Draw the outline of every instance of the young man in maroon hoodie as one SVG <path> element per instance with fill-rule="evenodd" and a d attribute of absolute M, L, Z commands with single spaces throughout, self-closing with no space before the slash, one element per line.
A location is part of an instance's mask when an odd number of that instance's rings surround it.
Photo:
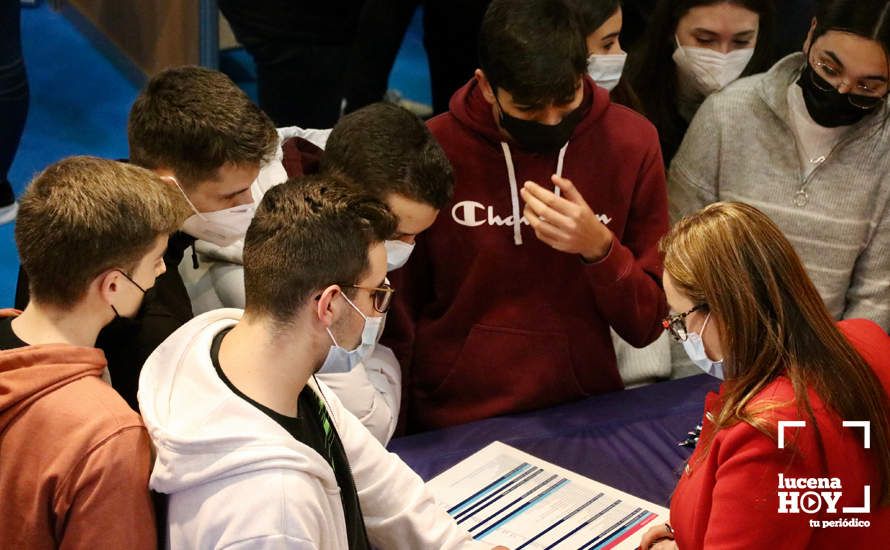
<path fill-rule="evenodd" d="M 564 0 L 492 1 L 480 34 L 480 67 L 471 80 L 451 98 L 450 111 L 431 120 L 428 125 L 454 166 L 454 197 L 432 227 L 419 238 L 411 262 L 393 276 L 393 284 L 402 290 L 388 324 L 389 338 L 407 371 L 408 430 L 442 427 L 497 415 L 535 409 L 622 388 L 609 329 L 639 348 L 657 339 L 667 307 L 660 283 L 662 267 L 656 243 L 668 228 L 665 181 L 656 131 L 642 116 L 610 102 L 608 92 L 595 86 L 587 76 L 585 40 L 574 13 Z"/>
<path fill-rule="evenodd" d="M 105 356 L 94 344 L 101 329 L 118 316 L 131 317 L 137 312 L 145 294 L 165 268 L 163 258 L 169 236 L 189 214 L 179 192 L 146 169 L 113 161 L 87 157 L 72 157 L 54 164 L 35 178 L 21 199 L 15 234 L 21 262 L 29 276 L 30 300 L 23 312 L 0 310 L 0 516 L 0 545 L 4 548 L 108 548 L 153 549 L 157 547 L 151 499 L 147 488 L 152 459 L 148 435 L 140 418 L 110 386 Z"/>

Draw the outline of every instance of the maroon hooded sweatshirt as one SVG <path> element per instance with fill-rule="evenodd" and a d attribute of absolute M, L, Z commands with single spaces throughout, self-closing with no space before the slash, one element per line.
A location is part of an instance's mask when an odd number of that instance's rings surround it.
<path fill-rule="evenodd" d="M 610 253 L 600 261 L 588 265 L 578 256 L 557 251 L 538 239 L 522 215 L 524 202 L 517 192 L 528 179 L 552 189 L 550 178 L 558 169 L 560 152 L 539 154 L 523 150 L 500 133 L 493 112 L 474 79 L 452 96 L 450 110 L 427 123 L 453 165 L 455 179 L 454 199 L 442 209 L 434 225 L 418 237 L 416 249 L 405 267 L 390 274 L 398 296 L 388 324 L 386 342 L 394 348 L 406 372 L 407 429 L 411 431 L 447 426 L 498 415 L 536 409 L 622 388 L 609 330 L 610 326 L 632 345 L 643 347 L 657 338 L 667 307 L 661 283 L 662 265 L 657 243 L 668 228 L 665 178 L 656 128 L 639 114 L 610 102 L 608 93 L 585 78 L 583 108 L 587 112 L 573 133 L 564 152 L 562 175 L 572 181 L 594 212 L 615 236 Z M 509 176 L 508 165 L 515 171 L 515 193 Z M 520 218 L 519 235 L 515 234 L 514 219 Z"/>

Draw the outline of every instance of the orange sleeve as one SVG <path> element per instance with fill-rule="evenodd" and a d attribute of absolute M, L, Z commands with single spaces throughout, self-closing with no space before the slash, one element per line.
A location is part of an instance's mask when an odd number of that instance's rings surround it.
<path fill-rule="evenodd" d="M 61 482 L 54 501 L 56 524 L 56 537 L 61 550 L 97 548 L 157 549 L 157 545 L 153 507 L 148 487 L 151 464 L 151 449 L 148 435 L 143 426 L 127 426 L 116 432 L 91 450 Z"/>

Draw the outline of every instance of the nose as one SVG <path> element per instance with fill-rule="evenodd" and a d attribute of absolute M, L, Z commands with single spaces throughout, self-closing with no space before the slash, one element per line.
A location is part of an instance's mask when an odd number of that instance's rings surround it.
<path fill-rule="evenodd" d="M 167 270 L 165 261 L 162 260 L 158 269 L 157 268 L 156 277 L 157 277 L 164 274 Z"/>
<path fill-rule="evenodd" d="M 851 92 L 852 90 L 852 85 L 845 80 L 842 80 L 838 86 L 836 88 L 839 93 L 843 94 L 847 94 Z"/>
<path fill-rule="evenodd" d="M 538 122 L 548 125 L 556 125 L 560 123 L 564 116 L 563 110 L 552 106 L 548 106 L 543 109 L 539 118 L 538 117 Z"/>

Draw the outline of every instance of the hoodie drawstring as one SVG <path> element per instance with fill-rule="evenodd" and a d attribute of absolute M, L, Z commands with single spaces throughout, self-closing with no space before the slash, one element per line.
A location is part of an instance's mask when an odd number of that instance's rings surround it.
<path fill-rule="evenodd" d="M 521 221 L 520 216 L 518 190 L 512 158 L 508 144 L 505 142 L 501 142 L 501 146 L 503 151 L 507 168 L 511 195 L 512 207 L 512 213 L 514 240 L 515 245 L 519 246 L 523 244 L 521 233 Z"/>
<path fill-rule="evenodd" d="M 568 146 L 568 141 L 560 150 L 558 156 L 557 166 L 556 173 L 557 177 L 562 177 L 563 166 L 565 153 Z M 561 197 L 561 189 L 555 186 L 555 193 L 557 197 Z"/>
<path fill-rule="evenodd" d="M 522 218 L 519 208 L 519 194 L 515 171 L 509 146 L 506 142 L 501 142 L 501 146 L 503 151 L 507 169 L 511 195 L 514 244 L 518 246 L 523 244 L 521 233 L 521 222 Z M 559 151 L 557 163 L 556 174 L 558 177 L 562 177 L 564 158 L 568 145 L 568 141 Z M 561 196 L 560 188 L 555 186 L 555 195 Z"/>

